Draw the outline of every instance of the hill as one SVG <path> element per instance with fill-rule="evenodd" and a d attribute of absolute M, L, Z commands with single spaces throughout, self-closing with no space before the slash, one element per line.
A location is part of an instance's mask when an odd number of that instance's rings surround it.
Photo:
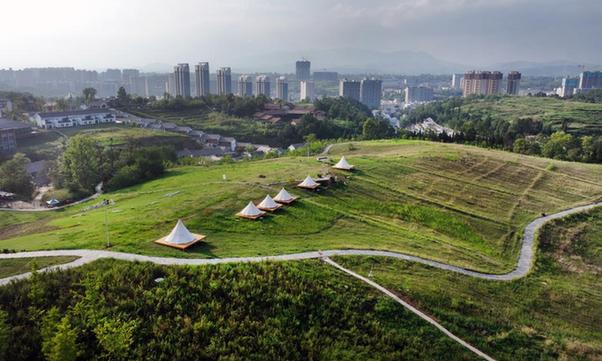
<path fill-rule="evenodd" d="M 311 250 L 343 248 L 383 249 L 403 252 L 483 271 L 502 272 L 511 270 L 515 265 L 520 237 L 525 224 L 542 213 L 591 202 L 602 197 L 602 166 L 563 162 L 457 145 L 414 141 L 376 141 L 338 144 L 330 150 L 334 160 L 344 153 L 359 170 L 351 175 L 339 173 L 346 181 L 317 193 L 311 193 L 292 188 L 295 183 L 307 175 L 327 171 L 328 167 L 311 158 L 293 157 L 199 167 L 174 168 L 163 178 L 104 195 L 115 203 L 108 206 L 91 207 L 94 201 L 57 212 L 45 213 L 3 212 L 0 218 L 0 248 L 20 249 L 106 248 L 105 216 L 108 220 L 111 250 L 181 257 L 217 257 L 277 254 Z M 234 216 L 250 200 L 260 200 L 267 193 L 276 193 L 283 185 L 302 197 L 298 203 L 258 222 L 245 221 Z M 151 242 L 168 233 L 178 218 L 183 219 L 191 231 L 208 235 L 206 242 L 186 253 L 159 246 Z"/>

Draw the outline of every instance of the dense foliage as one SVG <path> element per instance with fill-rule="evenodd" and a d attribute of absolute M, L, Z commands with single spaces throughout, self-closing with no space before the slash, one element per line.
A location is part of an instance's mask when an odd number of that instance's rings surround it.
<path fill-rule="evenodd" d="M 262 110 L 264 105 L 270 100 L 266 96 L 250 97 L 242 97 L 231 95 L 210 95 L 196 98 L 170 97 L 166 97 L 160 100 L 152 102 L 150 105 L 154 109 L 166 111 L 173 111 L 194 110 L 199 112 L 199 114 L 207 114 L 211 112 L 220 112 L 229 115 L 240 117 L 250 117 L 255 113 Z"/>
<path fill-rule="evenodd" d="M 26 167 L 30 160 L 24 155 L 20 153 L 16 153 L 13 157 L 0 165 L 0 191 L 2 191 L 14 193 L 25 199 L 30 199 L 33 192 L 33 185 L 31 177 L 26 171 Z"/>
<path fill-rule="evenodd" d="M 166 162 L 175 160 L 175 152 L 172 147 L 154 146 L 141 147 L 135 141 L 129 140 L 123 145 L 117 147 L 100 143 L 90 136 L 79 135 L 70 139 L 65 150 L 58 163 L 58 168 L 54 173 L 54 183 L 60 187 L 66 187 L 76 193 L 90 193 L 99 182 L 104 181 L 109 190 L 117 189 L 155 178 L 163 174 Z"/>
<path fill-rule="evenodd" d="M 602 103 L 602 89 L 595 89 L 585 93 L 578 93 L 572 96 L 571 99 L 573 100 L 586 102 L 591 103 Z"/>
<path fill-rule="evenodd" d="M 209 266 L 198 268 L 169 268 L 146 264 L 103 261 L 81 269 L 52 274 L 37 274 L 30 280 L 0 288 L 0 339 L 6 339 L 0 355 L 15 360 L 237 360 L 338 360 L 342 359 L 381 360 L 396 360 L 466 359 L 468 353 L 433 327 L 405 310 L 400 306 L 357 281 L 315 262 L 309 263 Z"/>

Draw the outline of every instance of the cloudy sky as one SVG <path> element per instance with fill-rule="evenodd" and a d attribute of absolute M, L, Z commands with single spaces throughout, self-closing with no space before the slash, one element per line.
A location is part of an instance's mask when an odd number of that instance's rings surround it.
<path fill-rule="evenodd" d="M 602 64 L 602 0 L 239 0 L 110 0 L 94 1 L 72 0 L 4 0 L 2 6 L 0 54 L 0 67 L 53 66 L 72 66 L 85 68 L 136 67 L 157 63 L 171 64 L 182 61 L 193 63 L 203 60 L 234 65 L 259 61 L 280 52 L 289 52 L 301 56 L 312 51 L 330 49 L 375 49 L 381 51 L 407 50 L 428 52 L 435 57 L 449 62 L 480 65 L 520 60 L 539 61 L 562 60 Z"/>

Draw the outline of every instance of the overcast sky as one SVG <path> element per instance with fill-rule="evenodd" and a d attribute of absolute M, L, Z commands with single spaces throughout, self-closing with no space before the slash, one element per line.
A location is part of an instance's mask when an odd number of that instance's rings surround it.
<path fill-rule="evenodd" d="M 141 67 L 148 64 L 207 61 L 224 64 L 242 64 L 247 58 L 261 59 L 260 55 L 283 51 L 296 52 L 302 57 L 304 51 L 342 48 L 425 51 L 442 60 L 464 64 L 488 64 L 519 60 L 545 61 L 554 60 L 567 60 L 602 64 L 602 0 L 276 0 L 106 0 L 96 1 L 74 0 L 2 0 L 0 28 L 0 67 L 53 66 L 72 66 L 80 68 Z"/>

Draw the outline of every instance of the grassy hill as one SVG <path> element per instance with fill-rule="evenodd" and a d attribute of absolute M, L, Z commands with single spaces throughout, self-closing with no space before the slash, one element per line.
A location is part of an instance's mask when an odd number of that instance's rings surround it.
<path fill-rule="evenodd" d="M 327 171 L 328 167 L 312 158 L 292 157 L 250 162 L 173 169 L 164 178 L 105 195 L 116 204 L 95 209 L 90 208 L 96 201 L 53 213 L 0 213 L 0 248 L 23 249 L 104 248 L 106 244 L 104 221 L 108 218 L 111 250 L 181 257 L 215 257 L 263 255 L 336 248 L 384 249 L 409 253 L 483 271 L 504 272 L 513 269 L 523 226 L 543 212 L 553 212 L 573 205 L 589 203 L 602 197 L 602 166 L 563 162 L 457 145 L 414 141 L 377 141 L 335 145 L 331 152 L 334 160 L 344 153 L 359 170 L 351 175 L 338 173 L 346 178 L 343 183 L 315 194 L 292 188 L 295 183 L 307 175 Z M 267 193 L 275 194 L 283 185 L 302 198 L 298 203 L 260 221 L 254 222 L 236 218 L 235 214 L 250 200 L 260 201 Z M 168 233 L 178 218 L 183 219 L 191 231 L 208 235 L 206 242 L 186 253 L 156 245 L 152 241 Z"/>
<path fill-rule="evenodd" d="M 602 209 L 597 209 L 588 214 L 575 215 L 544 226 L 540 233 L 538 257 L 533 272 L 523 279 L 510 282 L 495 282 L 480 280 L 431 268 L 418 264 L 383 258 L 340 257 L 335 260 L 364 276 L 371 273 L 375 281 L 391 290 L 399 292 L 410 302 L 439 320 L 451 330 L 499 360 L 600 360 L 602 355 L 602 285 L 599 278 L 602 273 Z"/>
<path fill-rule="evenodd" d="M 477 112 L 488 115 L 493 119 L 505 119 L 509 121 L 520 118 L 530 118 L 536 120 L 540 120 L 545 124 L 550 124 L 553 130 L 561 130 L 563 122 L 567 122 L 569 132 L 578 135 L 602 135 L 602 104 L 587 103 L 546 97 L 501 97 L 499 98 L 475 99 L 467 101 L 462 107 L 462 111 L 468 113 Z"/>

